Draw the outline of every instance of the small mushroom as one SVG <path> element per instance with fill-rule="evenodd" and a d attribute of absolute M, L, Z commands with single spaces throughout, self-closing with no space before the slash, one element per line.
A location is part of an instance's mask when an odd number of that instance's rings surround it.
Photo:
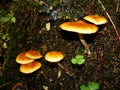
<path fill-rule="evenodd" d="M 42 57 L 42 56 L 39 52 L 39 51 L 31 49 L 27 51 L 25 55 L 27 57 L 33 59 L 38 59 Z"/>
<path fill-rule="evenodd" d="M 18 55 L 16 58 L 16 62 L 20 64 L 26 64 L 34 61 L 35 60 L 27 57 L 26 58 L 26 54 L 25 56 L 26 52 L 22 52 L 19 54 Z"/>
<path fill-rule="evenodd" d="M 56 63 L 57 63 L 58 66 L 64 70 L 65 70 L 65 71 L 68 75 L 73 76 L 70 72 L 66 69 L 65 68 L 60 62 L 62 59 L 63 61 L 64 55 L 59 51 L 52 51 L 48 52 L 45 56 L 45 60 L 49 62 Z M 58 72 L 58 74 L 59 74 L 59 73 Z"/>
<path fill-rule="evenodd" d="M 45 56 L 45 59 L 49 62 L 57 62 L 61 61 L 64 57 L 64 56 L 61 52 L 57 51 L 52 51 L 48 52 Z"/>
<path fill-rule="evenodd" d="M 91 34 L 97 32 L 98 28 L 96 25 L 84 22 L 85 21 L 76 21 L 74 22 L 66 22 L 60 25 L 60 28 L 67 31 L 74 32 L 78 33 L 79 37 L 80 40 L 84 47 L 85 47 L 85 51 L 89 54 L 91 54 L 90 50 L 88 45 L 84 39 L 83 33 L 84 34 Z"/>
<path fill-rule="evenodd" d="M 84 19 L 96 25 L 99 25 L 104 24 L 108 22 L 107 19 L 101 16 L 97 15 L 87 15 L 89 16 L 85 16 Z"/>
<path fill-rule="evenodd" d="M 60 63 L 59 63 L 64 57 L 64 55 L 59 51 L 52 51 L 48 52 L 45 56 L 45 59 L 46 61 L 54 63 L 57 62 L 57 65 L 63 69 L 64 69 L 64 66 Z"/>
<path fill-rule="evenodd" d="M 37 61 L 33 61 L 33 62 L 26 64 L 21 64 L 20 67 L 20 72 L 25 73 L 23 74 L 28 74 L 33 72 L 39 69 L 42 65 L 41 63 Z"/>

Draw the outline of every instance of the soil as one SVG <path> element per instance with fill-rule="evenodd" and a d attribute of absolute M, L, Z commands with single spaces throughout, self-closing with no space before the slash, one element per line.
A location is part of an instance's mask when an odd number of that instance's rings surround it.
<path fill-rule="evenodd" d="M 0 7 L 4 9 L 10 11 L 13 7 L 14 14 L 16 18 L 16 24 L 10 24 L 9 30 L 5 30 L 4 34 L 5 33 L 9 33 L 11 37 L 10 37 L 9 41 L 6 42 L 8 46 L 5 50 L 2 46 L 0 49 L 0 90 L 80 90 L 80 85 L 87 85 L 89 81 L 96 82 L 100 84 L 100 90 L 120 90 L 120 42 L 119 38 L 116 34 L 115 30 L 108 17 L 102 9 L 101 6 L 97 6 L 99 2 L 91 0 L 85 5 L 86 0 L 83 0 L 84 4 L 79 3 L 77 5 L 78 0 L 75 0 L 74 3 L 70 0 L 64 0 L 63 4 L 56 5 L 57 1 L 53 3 L 51 1 L 51 7 L 53 4 L 53 9 L 49 11 L 47 6 L 49 2 L 47 0 L 44 8 L 44 4 L 40 6 L 36 3 L 31 1 L 24 0 L 25 2 L 20 1 L 16 3 L 12 1 L 8 2 L 2 2 L 5 6 L 0 5 Z M 84 53 L 84 48 L 79 39 L 77 33 L 70 32 L 64 31 L 59 27 L 62 23 L 66 21 L 83 20 L 82 17 L 89 14 L 94 14 L 97 13 L 107 18 L 108 19 L 108 23 L 104 25 L 99 25 L 99 31 L 94 34 L 84 35 L 85 40 L 89 44 L 91 55 Z M 17 55 L 21 52 L 29 50 L 30 49 L 34 49 L 39 51 L 43 56 L 42 58 L 36 60 L 42 63 L 42 67 L 36 71 L 30 74 L 24 74 L 19 71 L 20 64 L 16 63 L 15 59 Z M 116 8 L 115 9 L 116 3 L 115 1 L 114 4 L 109 3 L 113 1 L 110 0 L 106 6 L 111 18 L 113 19 L 114 23 L 117 28 L 117 31 L 120 35 L 120 12 L 115 12 Z M 44 57 L 46 53 L 53 50 L 60 51 L 65 55 L 64 59 L 59 62 L 61 64 L 55 63 L 47 62 Z M 83 55 L 85 59 L 85 63 L 81 65 L 75 65 L 71 63 L 71 59 L 75 57 L 78 54 Z M 46 30 L 46 24 L 50 22 L 50 30 Z M 59 13 L 61 16 L 61 13 L 64 13 L 63 17 L 59 17 Z M 60 7 L 58 6 L 62 6 L 62 12 Z M 69 2 L 68 7 L 66 2 Z M 82 8 L 80 10 L 76 7 Z M 76 12 L 75 16 L 72 14 Z M 103 2 L 103 4 L 105 3 L 107 2 Z M 115 13 L 111 13 L 114 11 Z M 62 65 L 63 67 L 59 66 Z"/>

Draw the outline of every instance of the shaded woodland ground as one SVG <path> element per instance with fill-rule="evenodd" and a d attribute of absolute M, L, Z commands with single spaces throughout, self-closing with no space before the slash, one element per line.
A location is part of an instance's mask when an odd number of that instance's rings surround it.
<path fill-rule="evenodd" d="M 45 0 L 41 1 L 37 0 L 18 0 L 12 1 L 2 0 L 0 6 L 0 10 L 4 10 L 7 12 L 1 13 L 0 17 L 9 13 L 11 13 L 16 18 L 16 22 L 12 23 L 8 22 L 0 25 L 0 66 L 0 90 L 12 90 L 12 87 L 19 82 L 23 85 L 14 90 L 80 90 L 80 85 L 86 84 L 90 81 L 96 82 L 100 84 L 100 90 L 120 90 L 120 42 L 119 38 L 120 30 L 120 5 L 119 7 L 120 1 L 118 0 L 101 0 L 104 6 L 112 19 L 114 24 L 117 29 L 117 32 L 108 17 L 98 1 L 99 0 L 82 0 L 84 1 L 76 0 Z M 99 31 L 97 33 L 88 35 L 84 35 L 86 40 L 90 47 L 92 53 L 89 57 L 87 54 L 83 54 L 84 48 L 80 42 L 78 37 L 76 33 L 68 32 L 61 30 L 59 25 L 66 21 L 83 20 L 83 17 L 90 14 L 97 14 L 103 16 L 108 19 L 108 23 L 99 27 Z M 29 74 L 24 74 L 19 71 L 19 64 L 15 62 L 16 56 L 21 52 L 25 51 L 30 49 L 34 49 L 39 51 L 44 57 L 38 60 L 42 63 L 42 68 L 41 68 L 33 73 Z M 64 70 L 55 63 L 50 63 L 45 61 L 44 56 L 47 52 L 52 50 L 56 50 L 61 51 L 65 55 L 64 59 L 60 63 L 64 66 Z M 71 60 L 76 54 L 80 54 L 84 56 L 85 60 L 85 63 L 81 65 L 72 65 Z M 50 30 L 46 30 L 46 24 L 50 22 Z M 3 39 L 4 34 L 7 36 Z M 61 75 L 58 77 L 59 73 Z M 118 34 L 117 36 L 116 31 Z"/>

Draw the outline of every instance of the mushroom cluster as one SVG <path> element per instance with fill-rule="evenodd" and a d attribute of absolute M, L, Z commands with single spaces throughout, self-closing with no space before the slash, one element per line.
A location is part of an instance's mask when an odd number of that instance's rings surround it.
<path fill-rule="evenodd" d="M 30 50 L 22 52 L 19 54 L 18 55 L 16 58 L 16 62 L 20 64 L 21 64 L 20 67 L 20 72 L 25 73 L 23 74 L 28 74 L 33 72 L 39 69 L 42 65 L 41 63 L 35 60 L 36 59 L 38 59 L 42 57 L 43 56 L 39 53 L 40 52 L 32 49 L 30 49 Z"/>
<path fill-rule="evenodd" d="M 41 63 L 35 60 L 35 59 L 39 59 L 43 56 L 39 53 L 40 52 L 32 49 L 30 49 L 30 50 L 22 52 L 19 54 L 18 55 L 16 58 L 16 62 L 20 64 L 21 64 L 20 67 L 20 72 L 25 73 L 23 74 L 28 74 L 33 72 L 39 69 L 42 65 Z M 49 51 L 45 56 L 45 60 L 49 62 L 55 62 L 53 63 L 57 62 L 57 65 L 62 68 L 64 67 L 58 62 L 61 61 L 64 57 L 64 55 L 59 51 Z"/>
<path fill-rule="evenodd" d="M 85 16 L 84 19 L 89 22 L 91 23 L 88 23 L 84 21 L 79 20 L 79 21 L 70 22 L 66 22 L 60 25 L 60 27 L 62 30 L 71 31 L 69 32 L 74 32 L 78 33 L 79 38 L 81 42 L 85 48 L 85 53 L 91 54 L 89 47 L 84 38 L 83 34 L 89 34 L 96 33 L 98 30 L 98 26 L 95 25 L 99 25 L 107 23 L 107 19 L 98 15 L 87 15 L 89 16 Z"/>

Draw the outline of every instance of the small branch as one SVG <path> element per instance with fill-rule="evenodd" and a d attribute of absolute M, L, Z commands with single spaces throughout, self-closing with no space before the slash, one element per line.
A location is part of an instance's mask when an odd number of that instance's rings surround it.
<path fill-rule="evenodd" d="M 4 87 L 11 83 L 13 81 L 9 81 L 7 82 L 2 85 L 0 85 L 0 88 Z"/>
<path fill-rule="evenodd" d="M 65 73 L 72 77 L 74 76 L 70 73 L 70 72 L 66 70 L 64 66 L 60 63 L 58 61 L 57 65 L 65 71 Z"/>
<path fill-rule="evenodd" d="M 113 26 L 115 32 L 118 40 L 119 43 L 120 41 L 120 37 L 116 27 L 112 19 L 109 14 L 106 10 L 106 9 L 100 0 L 98 0 L 98 1 L 105 12 L 110 21 Z"/>
<path fill-rule="evenodd" d="M 119 12 L 119 8 L 120 4 L 118 1 L 116 7 L 116 12 Z"/>

